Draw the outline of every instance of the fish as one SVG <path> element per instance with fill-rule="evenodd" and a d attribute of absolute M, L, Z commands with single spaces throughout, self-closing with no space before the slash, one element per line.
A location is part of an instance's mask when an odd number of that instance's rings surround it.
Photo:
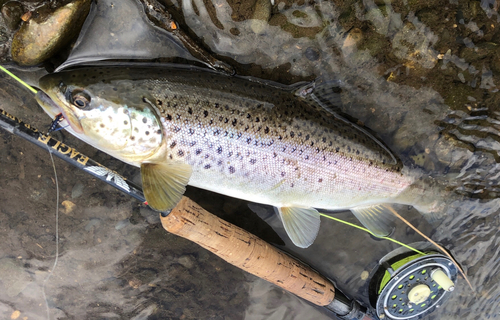
<path fill-rule="evenodd" d="M 311 86 L 292 87 L 253 78 L 234 76 L 193 68 L 86 67 L 46 75 L 40 79 L 36 100 L 52 119 L 62 114 L 61 126 L 78 138 L 112 156 L 131 165 L 140 167 L 143 191 L 149 207 L 159 211 L 167 211 L 173 208 L 180 200 L 188 185 L 248 201 L 275 206 L 288 236 L 297 247 L 306 248 L 313 243 L 319 231 L 321 210 L 349 210 L 375 235 L 384 236 L 392 231 L 390 212 L 386 208 L 392 204 L 410 204 L 423 213 L 433 213 L 440 208 L 439 196 L 421 175 L 412 173 L 385 145 L 366 130 L 336 115 L 323 101 L 329 97 L 310 99 Z"/>

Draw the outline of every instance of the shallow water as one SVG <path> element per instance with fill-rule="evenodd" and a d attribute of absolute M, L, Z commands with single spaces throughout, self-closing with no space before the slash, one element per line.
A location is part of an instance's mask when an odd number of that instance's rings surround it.
<path fill-rule="evenodd" d="M 340 85 L 342 89 L 340 111 L 360 121 L 379 135 L 407 166 L 416 167 L 444 183 L 464 197 L 457 201 L 448 201 L 446 210 L 435 220 L 426 220 L 414 209 L 400 205 L 397 210 L 425 233 L 451 251 L 467 272 L 476 291 L 473 293 L 461 277 L 449 301 L 424 319 L 494 319 L 500 317 L 499 244 L 500 115 L 498 105 L 500 19 L 494 1 L 428 1 L 425 5 L 407 1 L 319 1 L 315 5 L 301 2 L 278 2 L 273 6 L 269 21 L 250 19 L 254 8 L 235 2 L 194 0 L 168 3 L 174 15 L 211 50 L 234 65 L 238 73 L 289 83 L 317 78 Z M 76 204 L 73 210 L 60 207 L 59 261 L 51 277 L 45 282 L 54 262 L 55 252 L 55 188 L 49 154 L 1 130 L 0 165 L 0 228 L 0 276 L 0 314 L 7 319 L 16 310 L 29 319 L 46 319 L 46 308 L 42 293 L 43 283 L 52 319 L 165 319 L 328 319 L 327 315 L 290 294 L 231 266 L 196 245 L 164 232 L 155 214 L 135 201 L 56 159 L 61 199 Z M 378 260 L 399 246 L 387 241 L 379 241 L 360 231 L 323 219 L 318 239 L 309 249 L 301 250 L 290 244 L 276 218 L 268 208 L 252 205 L 253 209 L 273 227 L 273 231 L 243 202 L 191 188 L 187 194 L 205 208 L 273 243 L 281 245 L 280 235 L 289 250 L 333 280 L 347 294 L 367 304 L 367 280 L 363 280 L 363 271 L 371 272 Z M 0 80 L 1 107 L 43 131 L 50 122 L 27 91 L 3 76 Z M 64 142 L 128 177 L 138 178 L 136 171 L 86 146 L 65 134 L 57 134 Z M 74 59 L 102 55 L 102 47 L 92 47 L 92 30 L 90 26 L 81 45 L 75 48 Z M 421 241 L 420 237 L 398 221 L 394 238 L 407 243 Z M 96 32 L 119 34 L 120 28 L 100 25 Z M 341 212 L 336 217 L 355 222 L 350 212 Z M 115 42 L 110 52 L 125 52 L 116 45 L 127 42 Z"/>

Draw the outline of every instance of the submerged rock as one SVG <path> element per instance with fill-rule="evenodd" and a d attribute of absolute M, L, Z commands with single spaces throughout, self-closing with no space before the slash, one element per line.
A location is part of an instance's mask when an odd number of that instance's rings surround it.
<path fill-rule="evenodd" d="M 23 7 L 21 3 L 16 1 L 9 1 L 4 4 L 1 9 L 2 16 L 7 27 L 11 29 L 12 30 L 14 30 L 18 28 L 21 21 L 21 17 L 23 14 Z"/>
<path fill-rule="evenodd" d="M 11 51 L 13 60 L 22 65 L 35 65 L 44 61 L 52 56 L 77 36 L 89 12 L 91 0 L 79 0 L 70 3 L 52 12 L 40 12 L 34 13 L 32 18 L 22 24 L 20 28 L 14 36 L 12 43 Z"/>

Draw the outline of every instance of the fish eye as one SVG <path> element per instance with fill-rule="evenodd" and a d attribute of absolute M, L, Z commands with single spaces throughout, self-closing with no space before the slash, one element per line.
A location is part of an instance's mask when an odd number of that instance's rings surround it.
<path fill-rule="evenodd" d="M 91 99 L 89 95 L 86 92 L 82 91 L 74 91 L 72 94 L 72 101 L 73 105 L 81 109 L 84 109 L 89 106 Z"/>

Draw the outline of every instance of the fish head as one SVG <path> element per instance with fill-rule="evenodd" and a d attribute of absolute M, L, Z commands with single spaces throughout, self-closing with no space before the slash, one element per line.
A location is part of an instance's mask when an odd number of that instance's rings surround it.
<path fill-rule="evenodd" d="M 137 164 L 154 154 L 161 146 L 163 139 L 163 131 L 158 113 L 150 99 L 135 90 L 132 81 L 125 79 L 111 79 L 89 71 L 74 70 L 48 75 L 39 80 L 39 86 L 41 90 L 37 94 L 36 99 L 51 119 L 62 113 L 63 119 L 61 126 L 80 139 L 105 152 L 119 159 L 132 164 Z"/>

